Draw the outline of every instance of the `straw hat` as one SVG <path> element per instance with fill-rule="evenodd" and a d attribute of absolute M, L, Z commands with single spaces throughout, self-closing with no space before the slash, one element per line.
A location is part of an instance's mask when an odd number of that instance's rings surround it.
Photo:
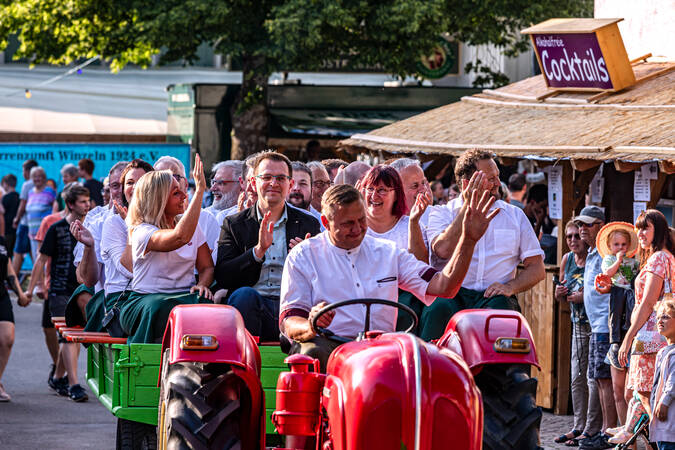
<path fill-rule="evenodd" d="M 629 246 L 625 256 L 630 258 L 634 256 L 638 249 L 638 240 L 632 224 L 618 221 L 616 222 L 611 222 L 603 226 L 598 233 L 596 239 L 596 245 L 598 252 L 603 258 L 609 254 L 613 254 L 609 247 L 607 240 L 608 236 L 614 231 L 619 230 L 624 230 L 629 234 L 630 238 Z"/>

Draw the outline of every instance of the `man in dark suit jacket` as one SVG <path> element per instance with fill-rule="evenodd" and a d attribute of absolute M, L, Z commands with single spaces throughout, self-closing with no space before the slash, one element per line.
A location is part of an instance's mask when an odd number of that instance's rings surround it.
<path fill-rule="evenodd" d="M 320 232 L 319 222 L 313 216 L 286 204 L 287 195 L 293 184 L 291 163 L 285 156 L 274 152 L 264 152 L 256 160 L 250 181 L 258 194 L 258 202 L 252 207 L 225 219 L 222 226 L 215 272 L 215 277 L 219 285 L 231 292 L 227 303 L 239 310 L 250 333 L 264 341 L 279 340 L 278 322 L 280 286 L 283 267 L 289 248 L 303 239 Z"/>

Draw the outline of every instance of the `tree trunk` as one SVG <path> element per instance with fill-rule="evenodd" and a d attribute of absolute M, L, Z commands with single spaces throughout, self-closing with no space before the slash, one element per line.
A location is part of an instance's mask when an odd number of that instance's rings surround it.
<path fill-rule="evenodd" d="M 247 156 L 266 149 L 269 124 L 269 115 L 267 107 L 267 97 L 268 75 L 265 65 L 264 57 L 242 56 L 243 64 L 242 83 L 240 91 L 231 111 L 232 123 L 232 144 L 231 159 L 243 159 Z"/>

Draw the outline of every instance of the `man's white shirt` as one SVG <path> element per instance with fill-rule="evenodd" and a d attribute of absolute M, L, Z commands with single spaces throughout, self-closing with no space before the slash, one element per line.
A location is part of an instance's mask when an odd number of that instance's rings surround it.
<path fill-rule="evenodd" d="M 427 304 L 431 304 L 436 297 L 426 295 L 428 284 L 436 271 L 403 249 L 398 249 L 393 242 L 366 235 L 359 247 L 348 250 L 339 248 L 332 244 L 326 231 L 296 245 L 289 253 L 284 266 L 281 285 L 280 319 L 299 310 L 308 314 L 313 306 L 323 301 L 330 303 L 351 299 L 376 298 L 397 301 L 399 288 L 410 292 Z M 338 309 L 329 329 L 337 335 L 354 338 L 363 329 L 365 321 L 365 305 L 352 305 Z M 371 330 L 395 331 L 397 311 L 394 307 L 375 305 L 371 308 Z"/>
<path fill-rule="evenodd" d="M 470 266 L 462 284 L 463 288 L 479 291 L 485 291 L 493 282 L 505 283 L 514 279 L 516 273 L 517 265 L 526 258 L 539 255 L 543 257 L 544 253 L 529 221 L 521 209 L 498 199 L 493 205 L 491 209 L 502 208 L 490 223 L 485 234 L 476 244 Z M 458 215 L 463 203 L 463 198 L 457 197 L 444 206 L 435 207 L 430 214 L 427 230 L 427 237 L 429 244 L 448 227 Z M 442 268 L 447 260 L 439 259 L 432 251 L 431 262 L 436 269 Z"/>

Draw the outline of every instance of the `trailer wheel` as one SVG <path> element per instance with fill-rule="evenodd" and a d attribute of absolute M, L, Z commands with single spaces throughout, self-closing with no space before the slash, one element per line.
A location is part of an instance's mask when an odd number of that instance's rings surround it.
<path fill-rule="evenodd" d="M 233 373 L 228 365 L 217 365 L 187 362 L 168 364 L 168 352 L 163 359 L 159 409 L 158 414 L 159 448 L 163 450 L 208 449 L 221 449 L 226 450 L 242 448 L 240 422 L 246 406 L 247 398 L 247 391 L 240 378 Z"/>
<path fill-rule="evenodd" d="M 529 366 L 523 365 L 506 365 L 498 364 L 485 366 L 475 378 L 476 383 L 482 394 L 484 418 L 483 448 L 491 450 L 504 449 L 516 449 L 521 450 L 540 449 L 539 442 L 539 429 L 543 411 L 535 403 L 537 380 L 529 377 Z"/>
<path fill-rule="evenodd" d="M 156 450 L 157 446 L 156 431 L 156 427 L 146 424 L 124 419 L 118 418 L 117 425 L 116 450 Z"/>

